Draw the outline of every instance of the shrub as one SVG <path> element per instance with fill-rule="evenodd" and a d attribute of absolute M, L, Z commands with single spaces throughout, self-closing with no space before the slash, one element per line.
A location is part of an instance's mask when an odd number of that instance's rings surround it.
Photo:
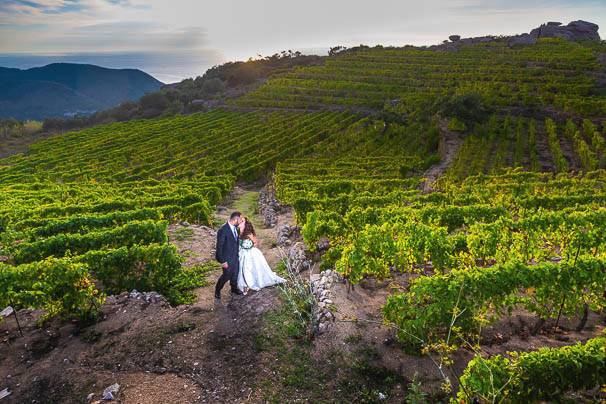
<path fill-rule="evenodd" d="M 556 400 L 566 392 L 584 389 L 591 389 L 606 383 L 606 338 L 601 337 L 590 340 L 585 344 L 578 343 L 575 345 L 558 348 L 542 348 L 536 351 L 525 353 L 513 353 L 510 359 L 497 355 L 488 359 L 477 356 L 470 361 L 460 380 L 461 387 L 457 396 L 459 402 L 503 402 L 525 403 L 540 400 Z"/>
<path fill-rule="evenodd" d="M 218 78 L 205 79 L 202 85 L 202 91 L 207 94 L 215 94 L 221 92 L 225 89 L 225 83 L 221 80 Z"/>
<path fill-rule="evenodd" d="M 437 109 L 440 114 L 447 117 L 455 118 L 465 123 L 468 127 L 472 127 L 474 123 L 480 123 L 485 121 L 493 111 L 493 107 L 489 105 L 486 99 L 478 93 L 465 93 L 461 94 L 457 94 L 437 100 Z"/>

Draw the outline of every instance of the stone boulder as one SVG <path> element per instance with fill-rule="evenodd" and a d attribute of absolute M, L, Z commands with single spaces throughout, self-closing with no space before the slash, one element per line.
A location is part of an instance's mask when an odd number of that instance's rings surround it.
<path fill-rule="evenodd" d="M 290 245 L 291 243 L 290 238 L 291 230 L 290 226 L 286 224 L 279 227 L 277 232 L 276 243 L 279 246 Z"/>
<path fill-rule="evenodd" d="M 297 242 L 289 249 L 288 254 L 289 267 L 291 271 L 295 273 L 299 273 L 303 271 L 311 268 L 312 264 L 311 260 L 307 256 L 305 246 L 302 242 Z"/>
<path fill-rule="evenodd" d="M 585 21 L 579 20 L 571 22 L 567 25 L 563 25 L 559 22 L 548 22 L 532 30 L 530 34 L 526 33 L 518 35 L 502 37 L 489 36 L 466 38 L 462 38 L 458 35 L 452 35 L 449 37 L 450 41 L 445 41 L 441 44 L 428 47 L 426 49 L 431 50 L 435 50 L 456 52 L 463 46 L 473 45 L 481 43 L 505 40 L 509 46 L 524 45 L 532 45 L 536 43 L 539 38 L 562 38 L 571 41 L 579 41 L 590 40 L 601 41 L 600 37 L 598 33 L 599 25 Z"/>
<path fill-rule="evenodd" d="M 558 22 L 551 22 L 544 24 L 539 27 L 534 29 L 530 32 L 530 36 L 537 38 L 562 38 L 571 41 L 593 40 L 597 41 L 601 40 L 598 31 L 600 27 L 596 24 L 587 21 L 577 20 L 579 21 L 574 21 L 565 26 Z"/>
<path fill-rule="evenodd" d="M 520 35 L 514 36 L 509 39 L 508 44 L 509 46 L 524 45 L 532 45 L 536 43 L 537 42 L 537 38 L 528 34 L 522 34 Z"/>

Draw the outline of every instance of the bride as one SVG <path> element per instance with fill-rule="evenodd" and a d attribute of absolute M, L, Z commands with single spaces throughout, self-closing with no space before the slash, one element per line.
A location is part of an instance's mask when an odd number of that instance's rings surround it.
<path fill-rule="evenodd" d="M 252 222 L 246 217 L 239 225 L 240 232 L 239 241 L 240 245 L 239 254 L 239 261 L 238 288 L 246 294 L 249 289 L 257 291 L 265 287 L 283 283 L 286 281 L 272 271 L 263 254 L 256 246 L 258 242 Z"/>

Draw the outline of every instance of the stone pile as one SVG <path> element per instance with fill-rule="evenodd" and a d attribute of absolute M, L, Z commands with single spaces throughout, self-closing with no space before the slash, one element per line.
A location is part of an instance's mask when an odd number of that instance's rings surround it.
<path fill-rule="evenodd" d="M 300 227 L 287 225 L 279 226 L 276 235 L 276 244 L 279 246 L 290 246 L 293 242 L 301 238 L 300 231 Z"/>
<path fill-rule="evenodd" d="M 288 256 L 289 266 L 292 272 L 299 273 L 305 270 L 311 269 L 312 265 L 312 261 L 307 257 L 305 246 L 303 242 L 296 242 L 288 251 Z"/>
<path fill-rule="evenodd" d="M 333 302 L 331 292 L 332 285 L 338 280 L 338 274 L 332 270 L 326 270 L 318 274 L 312 275 L 311 284 L 311 288 L 314 295 L 318 302 L 316 313 L 314 314 L 317 322 L 317 333 L 320 334 L 325 333 L 328 329 L 330 324 L 335 321 L 335 316 L 333 312 Z"/>
<path fill-rule="evenodd" d="M 129 299 L 141 300 L 150 303 L 166 302 L 166 299 L 162 295 L 158 293 L 153 291 L 147 292 L 140 292 L 134 289 L 128 295 Z"/>
<path fill-rule="evenodd" d="M 264 219 L 264 223 L 266 227 L 271 228 L 275 227 L 277 223 L 277 217 L 280 210 L 280 206 L 278 202 L 275 197 L 275 193 L 272 188 L 269 184 L 260 191 L 259 200 L 259 209 L 260 213 Z"/>

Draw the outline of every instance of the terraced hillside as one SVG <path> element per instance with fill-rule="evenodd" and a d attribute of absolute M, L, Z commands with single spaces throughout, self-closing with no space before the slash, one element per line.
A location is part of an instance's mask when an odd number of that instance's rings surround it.
<path fill-rule="evenodd" d="M 441 132 L 438 151 L 446 145 L 447 137 L 459 131 L 460 146 L 442 178 L 432 185 L 433 193 L 424 193 L 417 178 L 398 179 L 398 163 L 405 166 L 407 158 L 345 156 L 327 161 L 323 158 L 294 159 L 278 164 L 274 178 L 278 200 L 295 208 L 304 239 L 311 251 L 320 254 L 322 269 L 336 269 L 349 285 L 387 280 L 394 294 L 386 299 L 381 315 L 397 335 L 405 350 L 421 352 L 439 359 L 440 367 L 452 362 L 461 348 L 477 355 L 460 380 L 455 371 L 439 377 L 446 385 L 457 379 L 459 400 L 495 402 L 559 399 L 570 390 L 590 389 L 605 381 L 600 369 L 605 363 L 603 339 L 599 338 L 573 348 L 539 350 L 529 354 L 519 363 L 499 356 L 483 360 L 484 342 L 517 312 L 536 322 L 531 333 L 547 333 L 557 338 L 565 317 L 568 329 L 584 330 L 591 315 L 601 314 L 604 306 L 604 237 L 604 170 L 604 152 L 605 130 L 604 65 L 599 62 L 603 48 L 557 40 L 541 40 L 538 45 L 511 49 L 503 41 L 460 48 L 457 53 L 414 49 L 357 49 L 329 58 L 323 66 L 297 69 L 271 81 L 254 92 L 236 101 L 237 105 L 307 109 L 346 109 L 378 113 L 390 125 L 394 117 L 405 126 L 428 120 Z M 343 299 L 334 303 L 349 306 L 344 312 L 364 311 L 368 302 Z M 598 336 L 604 325 L 592 325 L 590 335 Z M 482 100 L 479 105 L 469 101 L 468 93 Z M 338 320 L 347 321 L 351 316 L 335 314 Z"/>
<path fill-rule="evenodd" d="M 274 107 L 316 109 L 353 107 L 380 110 L 387 104 L 396 104 L 407 110 L 422 106 L 429 100 L 456 92 L 476 91 L 502 108 L 555 108 L 568 113 L 599 117 L 606 113 L 606 101 L 604 97 L 605 71 L 597 56 L 604 52 L 603 45 L 582 44 L 556 39 L 541 39 L 537 45 L 521 47 L 509 47 L 505 40 L 463 47 L 456 52 L 425 50 L 414 48 L 361 48 L 343 52 L 326 60 L 324 65 L 299 68 L 275 78 L 257 90 L 235 101 L 237 105 L 259 107 Z"/>
<path fill-rule="evenodd" d="M 575 399 L 588 401 L 604 399 L 606 356 L 603 336 L 606 281 L 606 73 L 603 43 L 575 43 L 557 39 L 542 39 L 535 45 L 510 47 L 502 39 L 449 51 L 414 48 L 357 48 L 326 58 L 323 66 L 296 68 L 278 76 L 224 108 L 196 114 L 110 124 L 52 137 L 32 145 L 27 153 L 0 160 L 0 306 L 45 310 L 47 317 L 94 319 L 106 295 L 129 290 L 160 291 L 174 305 L 193 301 L 192 289 L 203 284 L 207 266 L 186 267 L 166 234 L 169 223 L 211 224 L 213 212 L 237 184 L 267 183 L 280 205 L 292 207 L 315 278 L 319 269 L 337 272 L 334 301 L 320 294 L 321 302 L 295 301 L 286 288 L 281 308 L 294 308 L 283 329 L 300 337 L 318 332 L 317 321 L 333 325 L 315 340 L 315 348 L 333 342 L 342 350 L 364 342 L 380 353 L 389 343 L 391 355 L 370 354 L 388 373 L 355 361 L 350 365 L 367 379 L 364 385 L 354 386 L 355 399 L 396 401 L 403 396 L 393 381 L 396 374 L 414 394 L 415 367 L 401 365 L 428 358 L 423 383 L 432 400 L 496 402 Z M 281 379 L 285 397 L 313 389 L 291 374 Z M 289 325 L 292 318 L 303 319 L 309 329 L 297 335 Z M 513 346 L 524 354 L 507 354 L 507 341 L 517 338 L 532 342 Z M 310 345 L 292 338 L 297 352 L 312 355 Z M 344 382 L 318 398 L 332 401 Z M 344 323 L 353 323 L 355 333 L 343 333 Z M 355 318 L 346 312 L 369 313 L 368 318 Z M 319 376 L 303 366 L 305 379 Z M 521 317 L 534 324 L 515 328 Z M 427 188 L 424 176 L 431 171 L 432 185 Z"/>

